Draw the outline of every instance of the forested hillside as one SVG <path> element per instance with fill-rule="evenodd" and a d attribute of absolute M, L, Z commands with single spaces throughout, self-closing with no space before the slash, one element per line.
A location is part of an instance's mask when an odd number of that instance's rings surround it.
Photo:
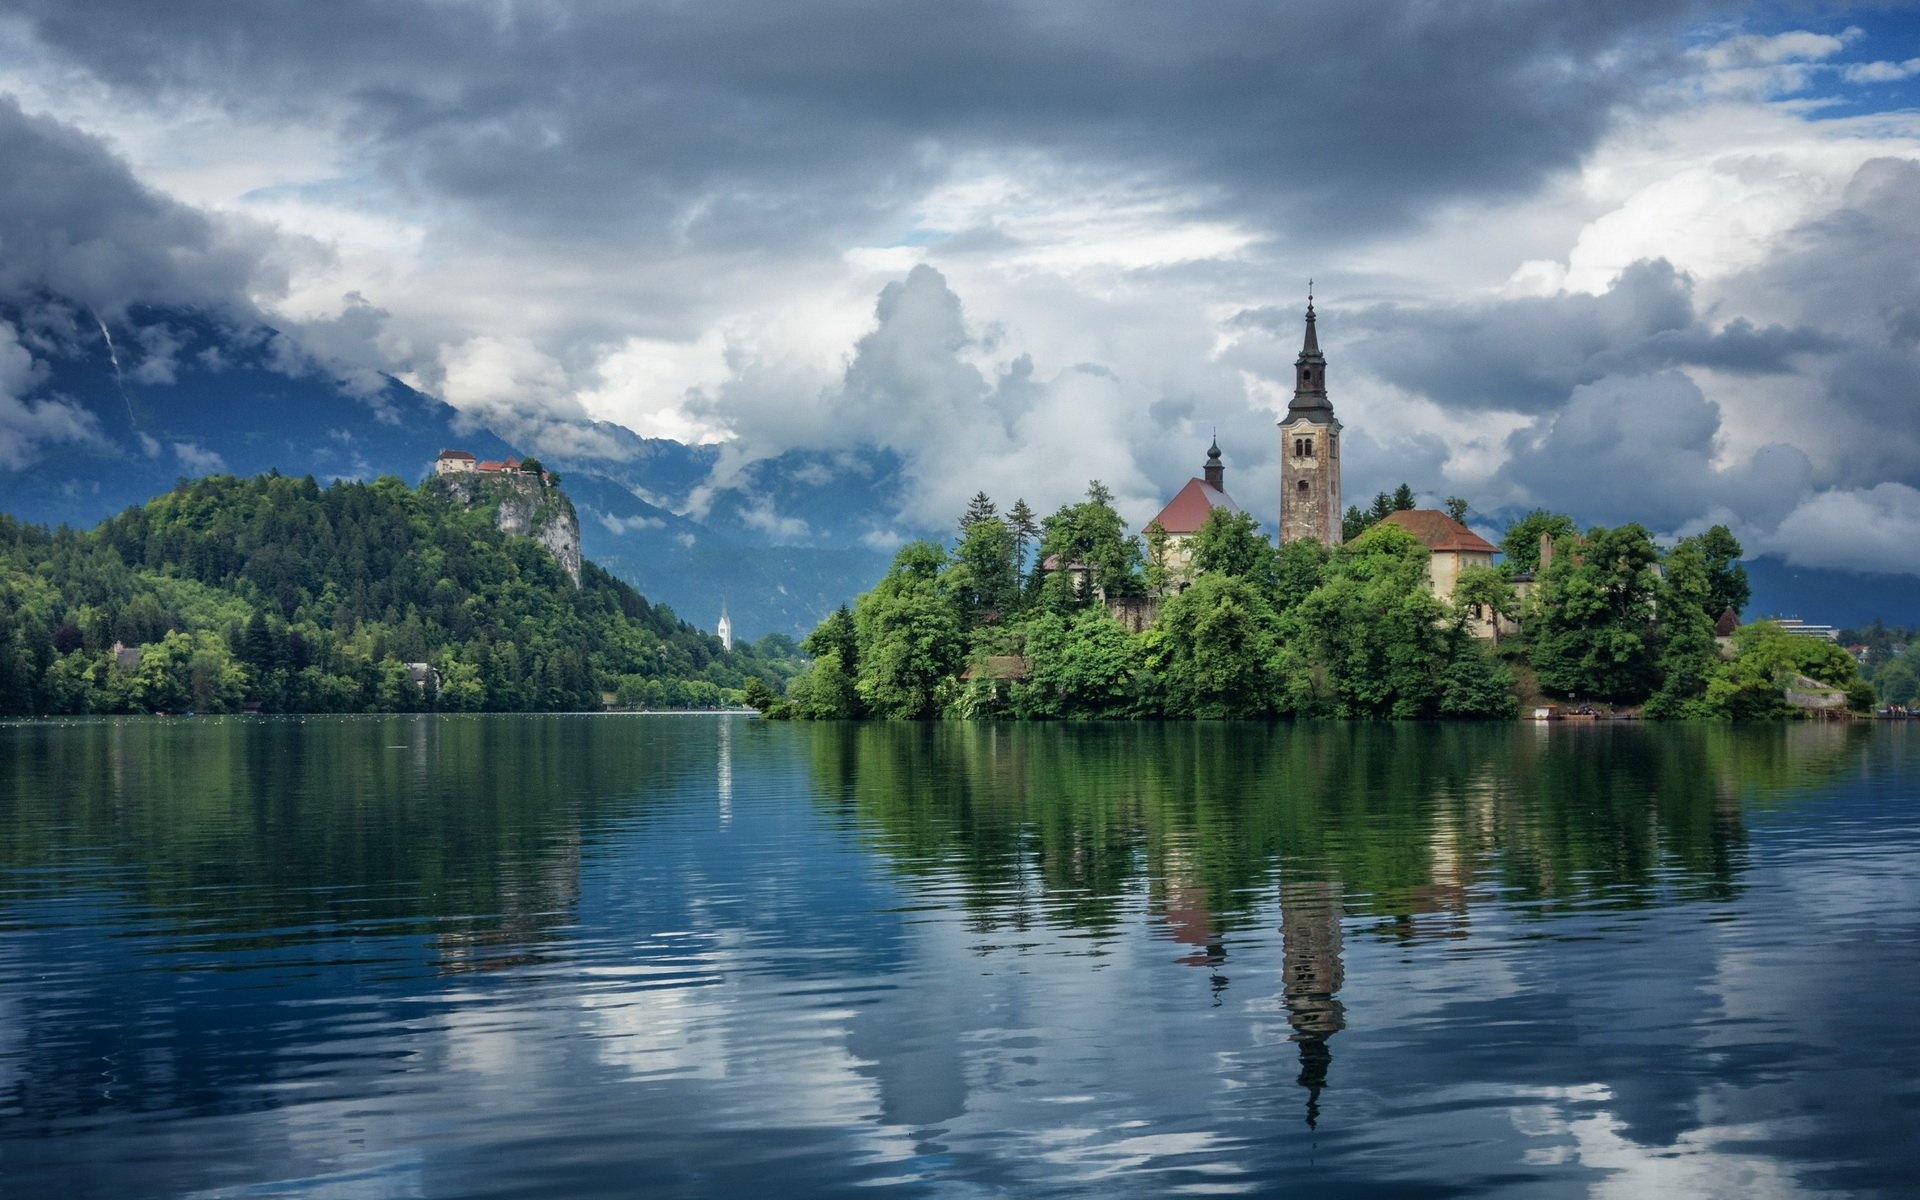
<path fill-rule="evenodd" d="M 87 532 L 44 529 L 0 515 L 0 714 L 235 710 L 253 701 L 270 713 L 441 710 L 546 711 L 598 708 L 609 694 L 619 703 L 667 707 L 705 706 L 731 699 L 752 677 L 778 688 L 792 669 L 775 638 L 767 656 L 745 646 L 732 652 L 589 562 L 577 588 L 537 541 L 500 533 L 488 507 L 468 508 L 441 487 L 411 488 L 397 478 L 319 487 L 313 479 L 269 475 L 247 479 L 216 475 L 188 482 Z"/>

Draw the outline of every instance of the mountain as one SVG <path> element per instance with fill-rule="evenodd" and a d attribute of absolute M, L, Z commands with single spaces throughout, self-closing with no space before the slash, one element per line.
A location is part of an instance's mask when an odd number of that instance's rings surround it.
<path fill-rule="evenodd" d="M 541 461 L 561 471 L 580 511 L 584 551 L 624 579 L 698 623 L 711 625 L 724 601 L 737 630 L 749 636 L 772 631 L 798 637 L 884 574 L 894 553 L 879 514 L 890 513 L 901 473 L 898 458 L 880 451 L 854 459 L 798 450 L 748 465 L 707 496 L 698 495 L 719 460 L 719 448 L 640 438 L 623 429 L 611 440 L 632 457 L 586 459 L 547 455 Z"/>
<path fill-rule="evenodd" d="M 44 295 L 0 302 L 0 333 L 12 332 L 33 366 L 23 389 L 24 412 L 62 433 L 9 445 L 0 420 L 0 509 L 26 521 L 83 528 L 170 489 L 176 481 L 212 473 L 310 475 L 323 482 L 397 475 L 410 483 L 423 479 L 441 448 L 461 447 L 484 459 L 527 455 L 528 448 L 514 445 L 446 404 L 385 375 L 346 376 L 311 359 L 290 339 L 267 326 L 218 312 L 138 307 L 106 322 L 82 306 Z M 897 484 L 898 461 L 883 457 L 856 470 L 829 470 L 822 456 L 798 452 L 753 465 L 698 513 L 690 506 L 720 457 L 720 448 L 641 438 L 614 424 L 591 428 L 615 456 L 542 459 L 560 473 L 580 512 L 583 553 L 688 620 L 711 629 L 724 601 L 740 636 L 803 635 L 825 614 L 884 574 L 891 549 L 864 543 L 878 495 Z"/>
<path fill-rule="evenodd" d="M 85 527 L 170 489 L 177 480 L 214 473 L 311 475 L 323 482 L 393 474 L 413 482 L 425 476 L 440 448 L 456 442 L 489 459 L 514 453 L 514 447 L 484 430 L 464 426 L 457 411 L 388 377 L 372 377 L 351 388 L 270 328 L 235 322 L 213 313 L 137 308 L 109 325 L 83 309 L 44 299 L 31 306 L 0 304 L 0 319 L 13 325 L 39 365 L 33 396 L 78 410 L 87 436 L 39 445 L 31 460 L 4 474 L 7 511 L 25 520 Z"/>
<path fill-rule="evenodd" d="M 1867 625 L 1877 618 L 1891 625 L 1920 626 L 1920 580 L 1911 575 L 1855 572 L 1799 567 L 1772 556 L 1762 556 L 1746 562 L 1753 594 L 1744 615 L 1748 619 L 1767 617 L 1796 617 L 1812 623 L 1842 627 Z"/>

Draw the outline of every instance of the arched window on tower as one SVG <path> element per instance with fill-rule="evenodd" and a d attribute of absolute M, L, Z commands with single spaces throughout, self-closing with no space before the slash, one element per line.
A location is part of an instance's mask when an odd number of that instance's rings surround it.
<path fill-rule="evenodd" d="M 1308 490 L 1309 484 L 1307 480 L 1304 479 L 1297 481 L 1296 490 L 1303 493 Z"/>

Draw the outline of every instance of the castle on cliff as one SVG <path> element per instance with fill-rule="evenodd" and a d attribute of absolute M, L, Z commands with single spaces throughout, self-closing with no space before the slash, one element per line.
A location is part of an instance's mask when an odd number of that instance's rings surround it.
<path fill-rule="evenodd" d="M 536 469 L 530 470 L 525 468 L 520 460 L 510 455 L 502 461 L 481 461 L 468 451 L 457 449 L 443 449 L 436 458 L 434 472 L 436 476 L 466 474 L 497 474 L 538 476 L 545 478 L 546 472 Z"/>

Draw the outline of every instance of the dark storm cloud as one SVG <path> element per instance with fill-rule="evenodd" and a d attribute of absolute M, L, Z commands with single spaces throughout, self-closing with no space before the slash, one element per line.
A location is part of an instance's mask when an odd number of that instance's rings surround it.
<path fill-rule="evenodd" d="M 1757 326 L 1747 318 L 1735 318 L 1716 331 L 1696 312 L 1692 283 L 1663 260 L 1631 265 L 1607 291 L 1598 295 L 1572 293 L 1456 304 L 1374 305 L 1339 312 L 1340 336 L 1345 352 L 1372 374 L 1458 411 L 1499 410 L 1539 414 L 1563 406 L 1573 388 L 1615 376 L 1633 376 L 1672 367 L 1709 367 L 1744 375 L 1777 374 L 1795 370 L 1797 357 L 1836 350 L 1841 339 L 1810 327 Z M 1241 313 L 1230 323 L 1235 328 L 1268 332 L 1287 348 L 1298 344 L 1299 314 L 1263 308 Z"/>
<path fill-rule="evenodd" d="M 1583 521 L 1611 524 L 1635 520 L 1659 532 L 1671 531 L 1713 510 L 1735 512 L 1759 527 L 1772 528 L 1809 492 L 1811 470 L 1805 454 L 1787 445 L 1770 445 L 1744 462 L 1720 469 L 1713 463 L 1722 415 L 1689 378 L 1675 371 L 1646 376 L 1610 378 L 1577 388 L 1558 411 L 1511 438 L 1512 456 L 1504 473 L 1536 503 L 1579 515 Z"/>
<path fill-rule="evenodd" d="M 118 88 L 324 121 L 347 132 L 392 181 L 470 205 L 491 224 L 564 239 L 622 233 L 646 245 L 780 246 L 892 221 L 958 158 L 974 151 L 1038 152 L 1091 171 L 1191 186 L 1243 221 L 1298 237 L 1353 237 L 1413 220 L 1437 200 L 1522 190 L 1579 160 L 1618 112 L 1685 68 L 1672 36 L 1695 13 L 1661 0 L 1578 6 L 1547 0 L 1478 5 L 1223 2 L 1200 7 L 1135 2 L 908 6 L 869 0 L 703 5 L 432 4 L 394 0 L 170 3 L 162 15 L 142 0 L 15 0 L 36 41 Z"/>
<path fill-rule="evenodd" d="M 0 247 L 0 298 L 50 292 L 92 307 L 98 314 L 112 318 L 133 302 L 215 305 L 244 309 L 249 288 L 273 282 L 262 278 L 264 240 L 156 193 L 141 184 L 101 141 L 54 120 L 25 114 L 13 100 L 0 95 Z"/>
<path fill-rule="evenodd" d="M 1914 418 L 1920 393 L 1920 221 L 1920 162 L 1879 158 L 1863 165 L 1849 182 L 1842 204 L 1834 211 L 1793 231 L 1778 254 L 1731 284 L 1777 310 L 1790 311 L 1833 332 L 1837 352 L 1818 369 L 1817 386 L 1802 409 L 1785 415 L 1800 430 L 1819 433 L 1830 450 L 1822 475 L 1834 482 L 1862 488 L 1890 479 L 1920 487 L 1920 425 Z"/>

